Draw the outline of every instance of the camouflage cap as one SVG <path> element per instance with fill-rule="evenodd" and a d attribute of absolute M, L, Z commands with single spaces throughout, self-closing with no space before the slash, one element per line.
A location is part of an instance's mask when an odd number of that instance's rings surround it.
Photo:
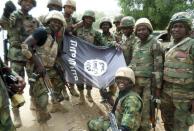
<path fill-rule="evenodd" d="M 102 25 L 102 24 L 106 22 L 109 23 L 110 27 L 111 28 L 112 28 L 112 24 L 111 19 L 107 17 L 103 17 L 101 20 L 100 25 L 99 24 L 100 30 Z"/>
<path fill-rule="evenodd" d="M 137 20 L 135 24 L 135 29 L 134 30 L 136 33 L 137 28 L 139 25 L 143 25 L 147 26 L 147 27 L 150 31 L 151 34 L 153 32 L 153 28 L 151 22 L 150 23 L 149 19 L 145 18 L 141 18 Z"/>
<path fill-rule="evenodd" d="M 122 28 L 123 27 L 127 27 L 134 26 L 135 22 L 135 19 L 131 16 L 125 16 L 127 17 L 123 17 L 121 20 L 120 27 Z"/>
<path fill-rule="evenodd" d="M 62 13 L 58 11 L 54 10 L 53 10 L 49 12 L 45 19 L 46 24 L 47 23 L 52 19 L 56 19 L 62 22 L 63 25 L 66 26 L 66 21 Z"/>
<path fill-rule="evenodd" d="M 72 0 L 67 0 L 63 7 L 65 8 L 65 6 L 70 6 L 74 8 L 74 11 L 76 11 L 76 1 Z"/>
<path fill-rule="evenodd" d="M 116 71 L 115 78 L 120 77 L 125 77 L 130 79 L 133 83 L 134 85 L 135 83 L 135 76 L 134 72 L 131 68 L 127 67 L 121 67 Z"/>
<path fill-rule="evenodd" d="M 62 8 L 62 1 L 60 0 L 48 0 L 47 6 L 48 8 L 52 5 L 54 5 L 58 6 Z"/>
<path fill-rule="evenodd" d="M 36 0 L 31 0 L 34 7 L 36 7 Z M 21 5 L 22 0 L 18 0 L 18 4 Z"/>
<path fill-rule="evenodd" d="M 115 16 L 113 22 L 114 23 L 122 21 L 120 20 L 125 16 L 122 15 L 117 15 L 119 16 Z"/>
<path fill-rule="evenodd" d="M 171 28 L 173 24 L 178 22 L 182 22 L 188 26 L 190 30 L 192 26 L 192 21 L 188 13 L 186 12 L 179 12 L 177 13 L 176 13 L 171 17 L 168 28 Z"/>
<path fill-rule="evenodd" d="M 93 21 L 95 21 L 95 12 L 91 10 L 86 10 L 83 15 L 82 18 L 83 21 L 84 19 L 84 17 L 88 16 L 93 18 Z"/>

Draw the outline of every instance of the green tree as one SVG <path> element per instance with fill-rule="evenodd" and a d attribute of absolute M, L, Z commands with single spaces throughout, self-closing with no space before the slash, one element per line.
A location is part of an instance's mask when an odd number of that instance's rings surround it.
<path fill-rule="evenodd" d="M 154 29 L 165 29 L 166 25 L 167 26 L 171 16 L 175 13 L 181 11 L 185 11 L 189 9 L 194 9 L 194 0 L 119 0 L 119 3 L 122 9 L 122 13 L 125 15 L 130 15 L 137 19 L 141 17 L 145 17 L 149 18 L 153 25 Z"/>

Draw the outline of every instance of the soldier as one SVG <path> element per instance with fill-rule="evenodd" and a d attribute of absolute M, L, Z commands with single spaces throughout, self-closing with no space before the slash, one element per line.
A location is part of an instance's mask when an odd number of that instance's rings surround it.
<path fill-rule="evenodd" d="M 150 35 L 153 31 L 152 25 L 151 25 L 150 21 L 146 18 L 141 18 L 136 21 L 135 26 L 135 32 L 136 36 L 141 40 L 136 43 L 135 44 L 133 52 L 132 59 L 130 65 L 134 71 L 135 72 L 136 82 L 136 88 L 138 92 L 142 98 L 144 106 L 142 112 L 143 110 L 142 114 L 141 131 L 147 131 L 151 130 L 151 125 L 150 127 L 151 122 L 154 124 L 153 120 L 150 122 L 151 119 L 150 112 L 152 110 L 150 105 L 152 104 L 151 101 L 151 95 L 153 95 L 153 88 L 161 88 L 161 84 L 162 66 L 162 55 L 160 47 L 160 43 L 151 35 Z M 152 86 L 153 82 L 152 79 L 154 79 L 155 80 L 157 84 Z"/>
<path fill-rule="evenodd" d="M 7 83 L 7 81 L 5 81 L 4 76 L 8 75 L 12 75 L 17 78 L 18 84 L 16 84 L 13 86 L 17 88 L 14 88 L 14 93 L 15 91 L 19 92 L 23 92 L 22 91 L 25 86 L 25 82 L 22 77 L 19 76 L 14 72 L 10 70 L 12 72 L 3 72 L 3 69 L 8 68 L 8 67 L 4 65 L 1 59 L 0 60 L 0 65 L 1 71 L 0 76 L 1 74 L 0 81 L 0 95 L 1 93 L 0 98 L 0 111 L 1 109 L 0 118 L 0 130 L 3 131 L 16 131 L 16 130 L 12 122 L 10 114 L 9 106 L 9 102 L 8 89 L 7 85 L 11 83 Z M 9 89 L 9 90 L 13 90 L 11 89 L 13 88 Z"/>
<path fill-rule="evenodd" d="M 36 111 L 37 115 L 37 119 L 40 125 L 41 130 L 42 130 L 46 131 L 47 127 L 47 122 L 50 118 L 51 117 L 47 110 L 48 100 L 48 93 L 45 82 L 41 77 L 45 78 L 45 72 L 44 68 L 46 68 L 46 73 L 47 71 L 49 78 L 50 76 L 50 80 L 46 80 L 53 82 L 52 83 L 53 88 L 55 88 L 59 89 L 59 86 L 64 85 L 64 83 L 54 68 L 55 61 L 57 56 L 58 46 L 58 44 L 56 40 L 56 36 L 57 32 L 61 30 L 65 25 L 65 18 L 64 20 L 63 14 L 57 11 L 53 10 L 54 11 L 50 11 L 46 18 L 46 24 L 49 26 L 45 28 L 38 28 L 35 32 L 34 30 L 33 34 L 28 37 L 22 45 L 22 52 L 30 62 L 33 62 L 34 64 L 31 63 L 32 68 L 32 72 L 38 73 L 39 74 L 30 77 L 36 79 L 33 85 L 33 94 L 35 98 Z M 57 96 L 60 94 L 55 94 L 59 92 L 55 92 L 51 94 L 55 96 L 52 97 L 52 104 L 55 108 L 59 108 L 63 106 L 60 104 L 60 100 Z M 37 44 L 39 46 L 36 48 Z M 41 76 L 39 77 L 35 78 L 37 77 L 35 76 Z M 57 99 L 53 99 L 54 97 Z M 65 110 L 64 107 L 63 110 Z"/>
<path fill-rule="evenodd" d="M 188 16 L 186 12 L 180 12 L 173 15 L 170 20 L 168 29 L 173 39 L 173 41 L 169 43 L 169 47 L 165 51 L 164 71 L 163 82 L 163 87 L 161 95 L 161 112 L 162 118 L 164 122 L 164 126 L 166 131 L 188 131 L 190 126 L 194 124 L 194 94 L 193 86 L 194 80 L 193 64 L 194 62 L 194 40 L 189 37 L 192 25 L 191 20 Z M 160 89 L 158 89 L 156 93 L 158 97 L 160 94 Z"/>
<path fill-rule="evenodd" d="M 106 17 L 103 17 L 101 21 L 99 27 L 102 31 L 102 38 L 105 44 L 105 46 L 110 47 L 115 45 L 111 44 L 112 43 L 115 41 L 115 37 L 114 36 L 110 31 L 110 30 L 112 27 L 112 23 L 110 18 Z M 106 89 L 102 89 L 101 88 L 100 93 L 103 99 L 102 102 L 106 102 L 106 101 L 112 105 L 114 104 L 113 96 L 115 95 L 116 91 L 117 90 L 115 85 L 113 84 L 109 86 L 109 90 L 108 93 Z"/>
<path fill-rule="evenodd" d="M 121 15 L 117 15 L 119 16 L 115 16 L 113 23 L 114 25 L 115 23 L 116 28 L 117 29 L 113 32 L 115 37 L 116 37 L 116 41 L 118 42 L 122 41 L 122 36 L 123 34 L 120 28 L 120 25 L 121 19 L 125 16 Z"/>
<path fill-rule="evenodd" d="M 76 30 L 77 36 L 95 45 L 99 46 L 104 45 L 100 32 L 99 32 L 95 30 L 94 30 L 92 26 L 93 22 L 95 22 L 95 12 L 91 10 L 86 10 L 83 15 L 82 18 L 83 22 L 83 26 L 81 26 Z M 85 85 L 81 84 L 79 86 L 78 84 L 78 89 L 80 93 L 80 103 L 85 103 L 84 90 L 84 86 Z M 93 97 L 92 99 L 91 93 L 92 87 L 87 85 L 86 87 L 87 89 L 87 97 L 89 102 L 93 102 Z"/>
<path fill-rule="evenodd" d="M 192 24 L 190 37 L 194 39 L 194 19 L 192 23 Z"/>
<path fill-rule="evenodd" d="M 112 113 L 115 114 L 116 119 L 119 130 L 120 131 L 138 131 L 139 125 L 140 127 L 141 115 L 143 105 L 141 97 L 135 92 L 133 90 L 135 87 L 135 76 L 133 70 L 127 67 L 122 67 L 118 69 L 115 75 L 115 81 L 117 86 L 119 90 L 119 94 L 117 98 L 113 107 Z M 106 130 L 111 127 L 109 118 L 107 116 L 104 116 L 100 117 L 96 118 L 98 119 L 90 120 L 88 123 L 88 127 L 90 131 L 106 131 Z"/>
<path fill-rule="evenodd" d="M 120 24 L 120 28 L 124 36 L 123 35 L 121 45 L 119 45 L 123 52 L 125 59 L 127 65 L 129 65 L 131 61 L 132 57 L 133 49 L 135 43 L 137 43 L 138 39 L 133 32 L 135 21 L 135 19 L 134 18 L 130 16 L 125 16 L 127 17 L 123 17 Z"/>
<path fill-rule="evenodd" d="M 8 58 L 10 61 L 11 68 L 15 71 L 21 76 L 24 77 L 24 68 L 26 64 L 26 59 L 21 52 L 21 45 L 25 38 L 32 33 L 35 28 L 37 28 L 38 24 L 38 22 L 30 15 L 28 13 L 32 8 L 36 6 L 36 1 L 34 0 L 18 0 L 18 3 L 21 7 L 22 8 L 13 12 L 14 13 L 8 12 L 13 9 L 11 8 L 14 6 L 7 4 L 7 5 L 4 10 L 4 13 L 2 18 L 3 22 L 2 25 L 8 32 L 10 46 L 9 47 L 8 54 Z M 14 116 L 14 123 L 15 127 L 19 127 L 22 125 L 19 110 L 19 108 L 14 108 L 12 109 Z M 8 1 L 8 2 L 12 3 L 9 1 Z"/>
<path fill-rule="evenodd" d="M 67 0 L 63 7 L 64 9 L 64 16 L 67 23 L 66 31 L 68 32 L 68 31 L 72 33 L 74 35 L 76 35 L 75 30 L 75 24 L 78 22 L 76 18 L 71 15 L 76 11 L 76 2 L 73 0 Z M 73 83 L 69 83 L 69 88 L 68 88 L 70 92 L 73 96 L 79 97 L 79 95 L 77 91 L 76 91 L 74 87 L 75 85 Z M 69 97 L 67 93 L 66 88 L 64 88 L 63 91 L 64 97 L 67 99 L 69 99 Z"/>

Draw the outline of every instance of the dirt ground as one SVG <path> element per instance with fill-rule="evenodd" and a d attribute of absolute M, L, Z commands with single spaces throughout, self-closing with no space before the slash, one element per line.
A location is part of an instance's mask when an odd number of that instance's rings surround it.
<path fill-rule="evenodd" d="M 105 107 L 101 104 L 100 103 L 100 96 L 98 90 L 99 89 L 93 89 L 92 92 L 93 97 L 95 101 L 95 103 L 90 103 L 88 102 L 84 105 L 80 105 L 78 104 L 79 100 L 79 98 L 73 97 L 72 96 L 70 101 L 64 101 L 63 103 L 69 110 L 69 112 L 65 113 L 59 113 L 61 112 L 53 113 L 51 114 L 52 118 L 48 121 L 49 129 L 48 131 L 87 131 L 87 128 L 86 123 L 91 119 L 103 113 L 101 111 L 105 111 Z M 28 87 L 27 87 L 24 92 L 25 92 L 24 96 L 26 101 L 25 105 L 20 109 L 23 126 L 22 127 L 17 129 L 17 131 L 39 131 L 39 127 L 37 121 L 36 122 L 35 112 L 31 111 L 29 107 L 30 105 L 30 98 L 28 92 Z M 156 131 L 165 131 L 163 127 L 163 122 L 162 124 L 161 118 L 157 124 Z M 193 127 L 188 131 L 194 131 L 194 125 Z"/>

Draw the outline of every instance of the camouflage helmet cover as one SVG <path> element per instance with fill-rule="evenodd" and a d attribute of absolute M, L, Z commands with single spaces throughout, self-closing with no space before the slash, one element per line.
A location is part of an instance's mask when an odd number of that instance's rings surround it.
<path fill-rule="evenodd" d="M 84 19 L 84 17 L 88 16 L 93 18 L 93 21 L 95 21 L 95 12 L 91 10 L 86 10 L 83 15 L 82 18 L 83 21 Z"/>
<path fill-rule="evenodd" d="M 32 0 L 32 3 L 35 8 L 36 6 L 36 0 Z M 22 0 L 18 0 L 18 4 L 21 5 Z"/>
<path fill-rule="evenodd" d="M 76 12 L 76 1 L 72 0 L 67 0 L 63 7 L 65 8 L 65 6 L 69 6 L 73 7 Z"/>
<path fill-rule="evenodd" d="M 49 9 L 50 5 L 54 5 L 58 6 L 62 8 L 62 1 L 60 0 L 48 0 L 47 6 Z"/>
<path fill-rule="evenodd" d="M 173 24 L 178 22 L 182 22 L 188 26 L 190 30 L 192 26 L 192 21 L 190 17 L 187 12 L 179 12 L 177 13 L 176 13 L 171 17 L 168 28 L 171 28 Z"/>
<path fill-rule="evenodd" d="M 99 24 L 100 30 L 102 25 L 102 24 L 106 22 L 109 23 L 110 27 L 111 28 L 112 28 L 112 24 L 111 19 L 107 17 L 103 17 L 101 20 L 100 25 Z"/>
<path fill-rule="evenodd" d="M 114 23 L 122 21 L 120 20 L 125 16 L 122 15 L 117 15 L 119 16 L 115 16 L 113 22 Z"/>
<path fill-rule="evenodd" d="M 120 77 L 125 77 L 130 79 L 133 83 L 134 85 L 135 83 L 135 76 L 134 72 L 131 68 L 127 67 L 121 67 L 116 71 L 115 78 Z"/>
<path fill-rule="evenodd" d="M 131 16 L 125 16 L 127 17 L 123 17 L 121 20 L 120 26 L 121 28 L 124 27 L 134 26 L 135 22 L 135 19 Z"/>
<path fill-rule="evenodd" d="M 54 10 L 53 10 L 49 12 L 45 19 L 46 24 L 47 23 L 52 19 L 56 19 L 62 22 L 63 25 L 66 26 L 66 21 L 62 13 L 58 11 Z"/>
<path fill-rule="evenodd" d="M 141 25 L 145 25 L 150 31 L 151 34 L 153 32 L 153 28 L 151 23 L 149 19 L 145 18 L 140 18 L 136 21 L 135 26 L 134 32 L 135 31 L 136 32 L 138 26 Z"/>

